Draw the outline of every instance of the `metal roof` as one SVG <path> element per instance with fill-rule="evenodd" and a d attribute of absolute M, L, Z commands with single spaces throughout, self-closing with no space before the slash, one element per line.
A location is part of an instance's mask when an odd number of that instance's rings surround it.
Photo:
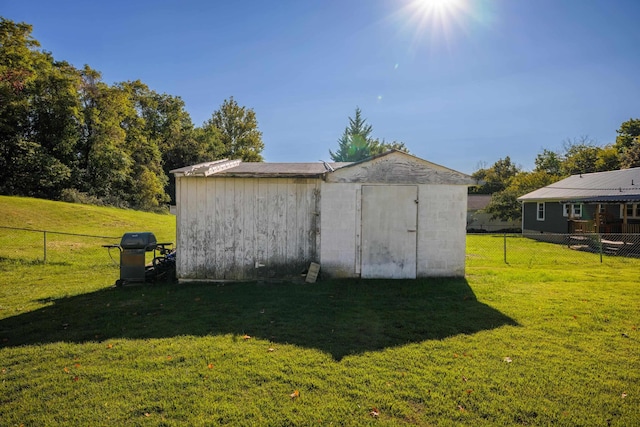
<path fill-rule="evenodd" d="M 610 203 L 636 201 L 640 200 L 640 167 L 621 170 L 574 175 L 519 197 L 518 200 L 523 202 L 544 201 L 573 202 L 588 202 L 595 203 L 599 202 Z"/>
<path fill-rule="evenodd" d="M 349 163 L 325 163 L 320 162 L 310 163 L 268 163 L 249 162 L 245 163 L 241 163 L 237 166 L 225 170 L 217 173 L 218 176 L 249 176 L 260 175 L 261 177 L 270 176 L 276 177 L 298 176 L 298 177 L 307 176 L 312 177 L 321 175 L 329 171 L 334 170 L 349 164 Z"/>
<path fill-rule="evenodd" d="M 435 164 L 398 150 L 393 149 L 357 162 L 338 162 L 330 163 L 322 161 L 310 163 L 287 163 L 243 162 L 237 159 L 233 160 L 225 159 L 188 166 L 169 171 L 177 177 L 184 176 L 193 176 L 208 177 L 214 175 L 218 177 L 271 178 L 319 178 L 338 170 L 376 161 L 381 158 L 392 155 L 396 156 L 400 155 L 413 159 L 412 163 L 424 176 L 426 171 L 430 172 L 428 177 L 435 183 L 444 184 L 455 184 L 472 185 L 476 184 L 472 177 L 457 171 Z M 400 168 L 395 177 L 415 173 L 413 169 L 407 170 Z M 434 180 L 433 176 L 439 178 Z"/>
<path fill-rule="evenodd" d="M 255 162 L 242 162 L 239 160 L 233 160 L 224 159 L 216 161 L 203 163 L 169 171 L 177 175 L 192 176 L 209 176 L 215 174 L 216 176 L 239 177 L 251 177 L 255 176 L 266 177 L 316 177 L 350 164 L 346 162 L 327 163 L 323 162 L 305 163 L 277 163 Z"/>

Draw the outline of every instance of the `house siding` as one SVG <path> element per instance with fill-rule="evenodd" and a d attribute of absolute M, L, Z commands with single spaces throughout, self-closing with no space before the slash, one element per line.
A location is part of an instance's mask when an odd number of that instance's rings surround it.
<path fill-rule="evenodd" d="M 567 218 L 563 216 L 563 205 L 557 202 L 545 202 L 545 218 L 542 222 L 537 219 L 537 202 L 525 202 L 523 205 L 523 232 L 536 232 L 559 233 L 568 233 L 568 227 Z"/>

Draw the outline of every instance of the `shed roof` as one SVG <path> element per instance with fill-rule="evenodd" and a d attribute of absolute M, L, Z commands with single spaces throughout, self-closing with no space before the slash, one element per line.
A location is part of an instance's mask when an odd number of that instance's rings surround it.
<path fill-rule="evenodd" d="M 350 180 L 389 182 L 412 182 L 444 184 L 473 185 L 477 183 L 470 176 L 439 165 L 435 164 L 398 150 L 391 150 L 384 153 L 356 162 L 342 162 L 328 163 L 323 161 L 311 163 L 284 163 L 246 162 L 225 159 L 188 166 L 170 171 L 176 176 L 195 176 L 206 177 L 214 175 L 218 177 L 273 178 L 314 178 L 327 177 L 327 180 L 335 178 L 334 182 L 344 182 Z M 342 174 L 343 170 L 350 170 Z"/>
<path fill-rule="evenodd" d="M 171 173 L 180 176 L 209 176 L 214 174 L 217 176 L 240 177 L 318 177 L 328 172 L 345 166 L 351 163 L 346 162 L 332 163 L 319 162 L 309 163 L 278 163 L 256 162 L 242 162 L 239 160 L 232 160 L 225 159 L 216 161 L 203 163 L 172 170 Z"/>
<path fill-rule="evenodd" d="M 518 198 L 519 201 L 527 202 L 544 201 L 599 203 L 612 203 L 636 201 L 640 200 L 640 167 L 620 170 L 573 175 L 560 181 L 526 194 Z"/>

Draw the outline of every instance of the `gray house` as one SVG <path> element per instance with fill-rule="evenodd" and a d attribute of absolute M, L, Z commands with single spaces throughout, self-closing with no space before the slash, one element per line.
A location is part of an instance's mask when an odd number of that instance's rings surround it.
<path fill-rule="evenodd" d="M 573 233 L 586 232 L 609 233 L 640 233 L 640 167 L 622 170 L 573 175 L 562 180 L 524 195 L 517 199 L 522 203 L 522 233 Z"/>
<path fill-rule="evenodd" d="M 207 280 L 248 280 L 299 275 L 313 262 L 320 263 L 323 277 L 410 278 L 433 276 L 463 276 L 465 263 L 465 229 L 468 186 L 476 183 L 470 176 L 395 150 L 355 163 L 244 163 L 237 160 L 223 160 L 190 166 L 172 171 L 176 178 L 177 256 L 177 274 L 180 281 Z"/>

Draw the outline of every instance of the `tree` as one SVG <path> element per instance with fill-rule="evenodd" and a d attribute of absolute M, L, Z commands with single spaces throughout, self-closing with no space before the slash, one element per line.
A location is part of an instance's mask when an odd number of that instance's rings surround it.
<path fill-rule="evenodd" d="M 372 126 L 366 123 L 366 119 L 362 118 L 362 113 L 359 107 L 356 107 L 354 118 L 348 117 L 349 124 L 345 129 L 342 136 L 338 141 L 338 149 L 335 153 L 329 150 L 330 156 L 334 162 L 352 162 L 361 160 L 371 156 L 370 136 L 372 131 Z"/>
<path fill-rule="evenodd" d="M 616 131 L 618 135 L 616 138 L 615 147 L 621 152 L 640 142 L 638 138 L 640 137 L 640 119 L 630 119 L 627 121 L 623 122 L 618 130 Z"/>
<path fill-rule="evenodd" d="M 621 158 L 617 150 L 613 144 L 608 144 L 601 148 L 598 153 L 595 166 L 597 171 L 608 171 L 617 170 L 623 167 L 621 163 Z"/>
<path fill-rule="evenodd" d="M 564 150 L 564 160 L 562 164 L 562 174 L 566 176 L 584 173 L 589 173 L 603 171 L 598 168 L 605 165 L 601 162 L 597 162 L 602 155 L 602 149 L 592 140 L 587 136 L 583 136 L 578 138 L 564 140 L 563 146 Z"/>
<path fill-rule="evenodd" d="M 640 119 L 630 119 L 621 124 L 620 128 L 616 131 L 618 135 L 614 146 L 618 150 L 620 161 L 620 167 L 625 168 L 640 167 Z"/>
<path fill-rule="evenodd" d="M 500 159 L 493 164 L 490 168 L 485 169 L 481 169 L 473 173 L 472 176 L 477 182 L 482 182 L 484 183 L 476 187 L 469 188 L 471 193 L 480 194 L 492 194 L 503 190 L 508 187 L 512 178 L 520 172 L 520 168 L 515 165 L 508 155 L 504 159 Z"/>
<path fill-rule="evenodd" d="M 80 133 L 81 120 L 77 90 L 80 80 L 80 73 L 66 62 L 56 62 L 50 54 L 38 50 L 39 44 L 31 35 L 32 26 L 22 23 L 16 23 L 0 17 L 0 138 L 2 155 L 0 159 L 0 191 L 4 193 L 40 197 L 57 198 L 69 181 L 75 166 L 75 149 Z"/>
<path fill-rule="evenodd" d="M 533 172 L 521 172 L 512 177 L 509 184 L 504 190 L 494 193 L 489 204 L 484 210 L 490 214 L 492 219 L 499 219 L 505 221 L 511 221 L 521 218 L 521 206 L 517 198 L 536 189 L 541 188 L 559 180 L 561 178 L 557 175 L 551 174 L 546 171 L 535 171 Z"/>
<path fill-rule="evenodd" d="M 394 141 L 390 143 L 386 143 L 383 138 L 382 142 L 378 138 L 370 140 L 370 155 L 372 156 L 380 154 L 392 150 L 398 150 L 406 153 L 410 153 L 408 149 L 403 142 Z"/>
<path fill-rule="evenodd" d="M 560 175 L 562 168 L 562 157 L 556 152 L 545 149 L 544 148 L 542 153 L 538 154 L 534 162 L 535 164 L 535 171 L 543 172 L 553 175 Z"/>
<path fill-rule="evenodd" d="M 349 124 L 345 129 L 342 136 L 338 141 L 338 149 L 335 153 L 329 150 L 330 156 L 333 161 L 340 162 L 353 162 L 362 160 L 371 156 L 383 153 L 392 149 L 409 152 L 404 143 L 395 141 L 388 143 L 383 140 L 371 138 L 372 126 L 366 123 L 366 119 L 362 117 L 362 112 L 359 107 L 356 107 L 354 118 L 349 117 Z"/>
<path fill-rule="evenodd" d="M 262 140 L 262 134 L 259 130 L 254 110 L 239 106 L 232 96 L 230 99 L 224 101 L 218 110 L 213 113 L 211 118 L 202 125 L 202 136 L 218 135 L 220 144 L 209 139 L 211 148 L 220 149 L 220 158 L 239 159 L 249 162 L 257 162 L 264 161 L 261 153 L 264 148 L 264 144 Z"/>

